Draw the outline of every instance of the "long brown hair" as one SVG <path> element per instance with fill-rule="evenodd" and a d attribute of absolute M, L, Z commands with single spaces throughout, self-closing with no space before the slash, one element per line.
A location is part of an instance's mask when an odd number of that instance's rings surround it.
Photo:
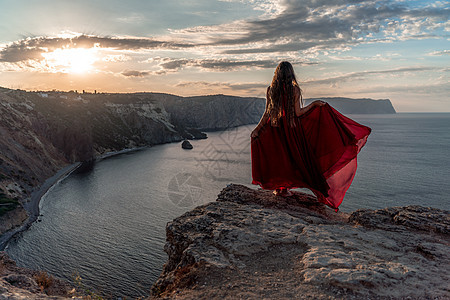
<path fill-rule="evenodd" d="M 295 112 L 295 87 L 298 87 L 300 91 L 301 107 L 303 107 L 303 102 L 301 90 L 297 82 L 294 70 L 291 64 L 286 61 L 280 62 L 275 71 L 273 79 L 267 95 L 269 102 L 268 109 L 272 127 L 273 126 L 278 126 L 279 119 L 282 115 L 282 110 L 281 106 L 284 96 L 286 99 L 287 107 L 284 108 L 288 124 L 291 126 L 295 126 L 294 122 Z"/>

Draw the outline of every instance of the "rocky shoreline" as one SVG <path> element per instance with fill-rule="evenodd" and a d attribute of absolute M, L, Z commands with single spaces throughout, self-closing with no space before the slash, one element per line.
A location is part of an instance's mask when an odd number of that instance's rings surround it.
<path fill-rule="evenodd" d="M 26 230 L 36 221 L 40 214 L 39 209 L 40 202 L 43 196 L 56 184 L 63 179 L 68 176 L 79 167 L 82 163 L 75 163 L 65 167 L 60 170 L 53 176 L 47 179 L 42 186 L 38 187 L 32 194 L 30 198 L 29 202 L 25 202 L 23 206 L 26 211 L 28 216 L 21 225 L 14 228 L 6 232 L 0 236 L 0 251 L 4 250 L 10 240 L 19 233 Z"/>
<path fill-rule="evenodd" d="M 18 234 L 26 230 L 36 221 L 40 214 L 40 201 L 45 195 L 50 190 L 57 184 L 71 174 L 84 166 L 84 163 L 80 162 L 76 162 L 61 169 L 53 176 L 45 180 L 44 184 L 34 189 L 36 190 L 32 193 L 29 201 L 25 202 L 23 206 L 27 214 L 27 217 L 23 218 L 22 223 L 10 230 L 0 235 L 0 251 L 3 251 L 11 239 Z M 126 153 L 142 150 L 148 148 L 149 146 L 138 147 L 108 152 L 99 156 L 91 162 L 94 163 L 108 158 Z"/>
<path fill-rule="evenodd" d="M 152 289 L 151 299 L 388 299 L 448 299 L 450 295 L 448 283 L 450 279 L 450 211 L 418 206 L 395 207 L 378 210 L 357 210 L 351 214 L 337 213 L 316 201 L 314 197 L 296 191 L 292 197 L 276 197 L 269 191 L 250 189 L 244 186 L 231 184 L 219 194 L 217 201 L 200 206 L 168 223 L 166 228 L 167 240 L 165 250 L 169 256 L 162 273 Z"/>

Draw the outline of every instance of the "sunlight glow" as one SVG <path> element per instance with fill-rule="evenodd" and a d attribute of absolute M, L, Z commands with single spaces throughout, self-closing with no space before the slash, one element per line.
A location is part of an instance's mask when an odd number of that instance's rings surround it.
<path fill-rule="evenodd" d="M 44 53 L 41 55 L 45 58 L 45 62 L 49 70 L 53 72 L 71 73 L 75 73 L 79 74 L 88 73 L 94 69 L 93 64 L 99 59 L 97 55 L 97 48 L 63 48 L 61 49 L 57 49 L 52 52 Z"/>

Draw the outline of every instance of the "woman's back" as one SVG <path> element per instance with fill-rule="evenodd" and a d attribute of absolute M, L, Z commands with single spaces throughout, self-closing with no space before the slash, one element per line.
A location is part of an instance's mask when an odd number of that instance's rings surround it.
<path fill-rule="evenodd" d="M 324 102 L 317 102 L 306 107 L 300 107 L 301 99 L 301 90 L 289 74 L 290 70 L 282 72 L 287 80 L 275 79 L 277 72 L 271 85 L 267 90 L 266 110 L 260 122 L 252 135 L 251 151 L 252 159 L 252 183 L 260 185 L 263 189 L 296 188 L 308 188 L 314 192 L 320 201 L 332 207 L 337 209 L 353 179 L 357 167 L 356 156 L 364 144 L 370 132 L 370 128 L 359 124 L 341 114 Z"/>

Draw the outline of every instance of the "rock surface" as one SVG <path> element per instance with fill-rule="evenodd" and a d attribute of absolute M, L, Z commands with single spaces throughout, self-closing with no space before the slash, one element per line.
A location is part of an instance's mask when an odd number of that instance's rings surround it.
<path fill-rule="evenodd" d="M 449 242 L 450 216 L 448 211 L 417 206 L 396 207 L 379 210 L 359 210 L 351 214 L 337 213 L 316 201 L 314 197 L 298 192 L 287 198 L 273 195 L 270 191 L 256 190 L 233 184 L 225 188 L 219 195 L 217 201 L 200 206 L 168 223 L 165 250 L 169 256 L 162 273 L 152 289 L 152 298 L 177 299 L 385 299 L 450 299 L 450 253 Z"/>
<path fill-rule="evenodd" d="M 67 283 L 51 276 L 46 273 L 17 267 L 14 261 L 10 259 L 5 252 L 0 252 L 0 300 L 7 299 L 59 299 L 76 298 L 81 299 L 81 297 L 76 297 L 74 289 Z"/>
<path fill-rule="evenodd" d="M 27 220 L 28 216 L 27 212 L 26 211 L 22 206 L 19 206 L 13 210 L 6 212 L 0 219 L 0 233 L 2 232 L 6 232 L 21 225 L 21 224 Z"/>

